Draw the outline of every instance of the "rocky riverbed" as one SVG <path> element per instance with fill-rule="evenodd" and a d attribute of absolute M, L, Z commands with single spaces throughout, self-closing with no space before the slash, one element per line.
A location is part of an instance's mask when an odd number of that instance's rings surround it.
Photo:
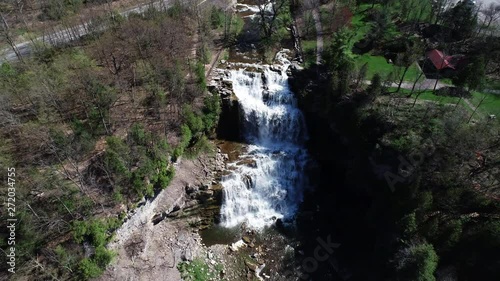
<path fill-rule="evenodd" d="M 115 239 L 107 246 L 117 254 L 113 262 L 99 280 L 163 280 L 170 281 L 183 279 L 178 268 L 179 263 L 189 263 L 195 260 L 203 262 L 216 278 L 213 280 L 278 280 L 285 256 L 289 258 L 293 257 L 293 248 L 289 246 L 286 238 L 273 228 L 261 233 L 248 229 L 243 225 L 232 230 L 222 229 L 228 238 L 218 241 L 208 238 L 204 241 L 198 231 L 214 226 L 219 214 L 221 195 L 220 182 L 221 177 L 227 170 L 227 162 L 236 162 L 240 165 L 247 165 L 238 156 L 244 145 L 225 141 L 217 143 L 218 151 L 215 155 L 203 155 L 196 159 L 181 159 L 177 165 L 175 177 L 169 187 L 158 194 L 154 200 L 145 202 L 132 213 L 116 233 Z M 208 234 L 213 230 L 207 229 Z"/>

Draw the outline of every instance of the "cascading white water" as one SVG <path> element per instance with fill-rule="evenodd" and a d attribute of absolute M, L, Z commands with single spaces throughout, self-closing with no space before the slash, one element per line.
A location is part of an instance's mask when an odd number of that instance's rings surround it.
<path fill-rule="evenodd" d="M 290 63 L 281 57 L 283 64 L 279 72 L 272 71 L 269 66 L 257 66 L 262 69 L 264 73 L 250 72 L 242 70 L 231 70 L 227 78 L 232 81 L 234 91 L 239 100 L 243 113 L 244 121 L 243 128 L 246 140 L 250 143 L 247 153 L 239 157 L 246 159 L 253 159 L 250 165 L 234 165 L 235 169 L 230 175 L 224 177 L 222 181 L 224 196 L 223 204 L 221 210 L 222 224 L 227 227 L 232 227 L 244 222 L 250 227 L 258 229 L 270 225 L 277 219 L 287 219 L 294 215 L 302 198 L 303 190 L 306 184 L 304 170 L 308 157 L 306 150 L 303 146 L 306 136 L 303 115 L 297 107 L 295 98 L 289 89 L 286 71 Z"/>

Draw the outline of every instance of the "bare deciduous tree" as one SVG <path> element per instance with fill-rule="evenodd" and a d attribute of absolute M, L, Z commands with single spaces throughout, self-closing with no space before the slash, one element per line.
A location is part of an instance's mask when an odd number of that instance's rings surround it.
<path fill-rule="evenodd" d="M 285 0 L 258 0 L 257 3 L 258 3 L 260 20 L 260 24 L 263 32 L 266 37 L 270 37 L 275 32 L 277 25 L 277 21 L 278 17 L 282 11 L 286 7 L 287 1 Z"/>
<path fill-rule="evenodd" d="M 11 32 L 10 27 L 6 19 L 4 14 L 0 12 L 0 17 L 2 21 L 1 28 L 1 34 L 3 38 L 4 38 L 16 55 L 20 61 L 23 61 L 21 52 L 20 52 L 15 43 Z"/>
<path fill-rule="evenodd" d="M 482 31 L 486 29 L 487 30 L 491 27 L 492 23 L 496 22 L 500 17 L 500 4 L 490 3 L 491 4 L 487 7 L 479 11 L 483 16 L 484 18 L 482 23 L 478 30 L 477 34 L 479 35 Z"/>

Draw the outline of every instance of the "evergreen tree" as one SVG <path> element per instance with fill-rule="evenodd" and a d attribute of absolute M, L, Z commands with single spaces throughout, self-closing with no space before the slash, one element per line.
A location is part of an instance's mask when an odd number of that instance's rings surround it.
<path fill-rule="evenodd" d="M 448 27 L 452 29 L 452 34 L 454 38 L 458 40 L 462 40 L 471 37 L 476 28 L 477 24 L 477 14 L 474 9 L 474 5 L 470 3 L 472 1 L 459 1 L 454 7 L 450 9 L 445 12 L 444 17 L 443 24 Z"/>
<path fill-rule="evenodd" d="M 417 245 L 413 245 L 400 251 L 397 256 L 398 262 L 398 275 L 400 276 L 400 280 L 425 281 L 435 281 L 434 273 L 437 267 L 438 261 L 438 257 L 432 245 L 427 243 L 422 243 Z"/>

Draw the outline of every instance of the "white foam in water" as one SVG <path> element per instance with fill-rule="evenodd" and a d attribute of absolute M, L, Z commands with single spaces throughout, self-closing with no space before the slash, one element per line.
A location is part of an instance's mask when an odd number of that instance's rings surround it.
<path fill-rule="evenodd" d="M 293 217 L 302 199 L 303 190 L 306 184 L 304 169 L 308 156 L 303 144 L 306 137 L 303 115 L 297 107 L 295 98 L 289 88 L 286 72 L 289 62 L 281 56 L 277 56 L 284 62 L 280 72 L 271 71 L 268 66 L 264 66 L 264 73 L 249 72 L 242 70 L 231 70 L 228 79 L 232 81 L 234 90 L 243 111 L 244 122 L 243 127 L 246 139 L 250 143 L 247 154 L 240 156 L 244 158 L 250 157 L 255 160 L 256 165 L 252 167 L 241 165 L 236 166 L 236 170 L 222 179 L 224 198 L 221 210 L 222 220 L 222 226 L 233 227 L 245 222 L 248 227 L 259 229 L 272 224 L 277 219 L 285 219 Z"/>
<path fill-rule="evenodd" d="M 245 12 L 250 11 L 254 13 L 258 13 L 260 10 L 258 5 L 250 5 L 239 3 L 236 6 L 237 11 L 240 12 Z"/>

